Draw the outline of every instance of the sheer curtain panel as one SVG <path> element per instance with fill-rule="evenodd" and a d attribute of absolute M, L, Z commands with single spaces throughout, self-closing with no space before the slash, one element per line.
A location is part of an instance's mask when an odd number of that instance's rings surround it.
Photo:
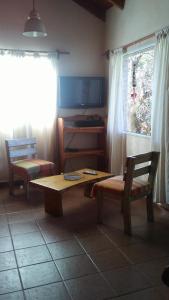
<path fill-rule="evenodd" d="M 160 151 L 160 158 L 158 171 L 157 175 L 156 198 L 156 202 L 165 203 L 169 203 L 169 27 L 157 34 L 156 38 L 155 55 L 154 77 L 153 88 L 152 115 L 152 134 L 151 138 L 152 150 Z"/>
<path fill-rule="evenodd" d="M 123 50 L 118 48 L 114 53 L 110 55 L 109 76 L 109 92 L 108 113 L 107 136 L 107 144 L 109 163 L 109 170 L 114 174 L 121 174 L 123 170 L 123 166 L 125 157 L 125 145 L 124 122 L 124 110 L 123 87 Z"/>
<path fill-rule="evenodd" d="M 39 157 L 43 159 L 54 160 L 54 137 L 56 134 L 55 126 L 57 110 L 57 58 L 46 56 L 39 54 L 28 54 L 20 52 L 0 51 L 0 80 L 1 84 L 0 93 L 0 180 L 6 180 L 7 176 L 7 165 L 5 145 L 5 138 L 12 138 L 36 137 L 37 141 Z"/>

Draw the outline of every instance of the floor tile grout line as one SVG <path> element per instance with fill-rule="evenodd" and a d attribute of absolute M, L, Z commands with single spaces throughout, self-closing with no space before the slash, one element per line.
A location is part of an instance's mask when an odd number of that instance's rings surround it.
<path fill-rule="evenodd" d="M 123 255 L 125 254 L 120 253 L 122 252 L 120 250 L 122 249 L 118 248 L 118 247 L 104 232 L 100 231 L 111 243 L 115 248 L 119 250 L 120 254 L 122 254 L 129 263 L 132 264 L 129 260 L 130 259 L 126 259 L 127 258 Z M 80 241 L 80 239 L 76 236 L 77 241 L 79 242 L 81 246 L 87 254 L 88 256 L 88 253 L 86 249 L 85 250 L 85 246 L 84 248 L 83 245 Z M 101 251 L 96 252 L 92 251 L 95 253 L 96 253 L 112 249 L 111 246 L 110 248 L 106 248 L 101 250 Z M 90 256 L 90 253 L 89 254 Z"/>
<path fill-rule="evenodd" d="M 8 224 L 10 235 L 13 248 L 14 252 L 14 256 L 15 256 L 16 263 L 18 274 L 20 281 L 21 286 L 22 288 L 22 292 L 23 290 L 24 292 L 24 288 L 21 276 L 19 269 L 17 258 L 15 251 L 14 244 L 11 232 L 9 224 Z M 23 293 L 24 299 L 26 300 L 26 296 L 25 295 L 23 291 Z"/>
<path fill-rule="evenodd" d="M 5 270 L 0 270 L 0 273 L 7 271 L 14 270 L 18 269 L 16 268 L 18 267 L 11 267 L 13 268 L 3 269 Z"/>
<path fill-rule="evenodd" d="M 46 246 L 48 251 L 51 258 L 51 261 L 49 262 L 53 262 L 55 267 L 58 272 L 60 276 L 61 280 L 59 281 L 52 282 L 52 283 L 59 282 L 63 282 L 62 277 L 56 265 L 50 252 L 47 246 L 46 241 L 45 241 L 43 236 L 41 232 L 40 233 L 40 229 L 39 232 L 41 235 L 44 242 L 44 244 L 42 245 L 38 245 L 34 247 L 36 247 L 45 245 Z M 24 265 L 23 267 L 18 267 L 18 270 L 20 276 L 20 280 L 22 284 L 23 290 L 24 292 L 25 288 L 23 286 L 23 284 L 21 280 L 22 280 L 21 277 L 19 269 L 24 268 Z M 34 265 L 41 264 L 43 263 L 36 263 L 37 264 L 32 264 Z M 36 226 L 37 225 L 39 227 L 36 221 L 35 219 Z M 32 266 L 32 265 L 27 265 L 29 266 L 25 266 L 25 267 Z M 26 299 L 26 295 L 24 294 L 25 299 Z M 20 249 L 15 249 L 18 250 L 22 250 Z M 39 286 L 43 286 L 45 285 L 41 285 Z M 16 261 L 17 259 L 15 256 Z M 33 247 L 28 247 L 31 248 Z M 24 249 L 26 248 L 21 248 Z M 15 255 L 16 256 L 16 252 Z M 46 262 L 42 262 L 44 263 Z M 16 265 L 18 266 L 18 264 Z M 34 288 L 33 286 L 32 288 Z M 14 245 L 13 246 L 14 248 Z"/>
<path fill-rule="evenodd" d="M 72 277 L 64 279 L 62 275 L 62 281 L 64 282 L 72 280 L 80 279 L 86 277 L 94 275 L 98 275 L 100 273 L 98 272 L 93 272 L 89 273 L 82 275 L 74 277 Z"/>
<path fill-rule="evenodd" d="M 29 265 L 19 266 L 19 269 L 21 269 L 34 266 L 39 265 L 41 265 L 46 263 L 55 262 L 53 260 L 49 260 L 47 261 L 39 262 L 32 264 Z"/>
<path fill-rule="evenodd" d="M 43 231 L 42 233 L 41 228 L 37 220 L 35 220 L 36 224 L 38 227 L 45 242 L 45 244 L 49 252 L 53 262 L 55 266 L 57 271 L 58 271 L 59 276 L 60 274 L 60 278 L 61 278 L 65 288 L 70 298 L 73 300 L 72 296 L 71 296 L 67 287 L 64 282 L 63 277 L 58 268 L 53 257 L 52 256 L 52 255 L 48 247 L 48 244 L 53 244 L 51 243 L 47 243 L 43 235 Z"/>
<path fill-rule="evenodd" d="M 11 232 L 12 236 L 16 236 L 29 234 L 37 232 L 39 232 L 39 230 L 35 230 L 37 231 L 30 231 L 22 233 L 18 233 L 16 234 L 12 233 Z"/>
<path fill-rule="evenodd" d="M 139 273 L 141 273 L 147 280 L 150 285 L 149 287 L 140 289 L 139 291 L 141 290 L 153 288 L 153 286 L 157 286 L 156 285 L 152 283 L 152 282 L 144 272 L 140 272 L 140 270 Z M 112 241 L 106 233 L 99 228 L 100 229 L 100 233 L 101 231 L 112 243 L 120 252 L 122 254 L 126 257 L 127 256 L 123 254 L 126 254 L 124 253 L 123 252 L 117 244 Z M 135 262 L 131 263 L 132 266 L 137 267 L 138 264 L 141 264 L 139 263 L 133 263 Z M 119 295 L 120 297 L 125 295 L 132 294 L 130 293 L 126 293 L 128 294 Z M 119 269 L 123 269 L 122 267 L 120 268 L 118 268 Z M 93 263 L 94 263 L 92 259 L 91 259 Z M 102 277 L 106 279 L 104 276 Z M 135 291 L 135 292 L 139 292 L 137 291 L 139 290 Z M 155 260 L 158 258 L 154 259 L 156 258 L 153 259 Z M 130 258 L 129 261 L 130 263 Z M 166 257 L 165 255 L 164 257 Z M 152 261 L 151 259 L 150 261 Z M 128 256 L 127 257 L 128 259 Z M 116 269 L 117 270 L 117 267 Z"/>
<path fill-rule="evenodd" d="M 94 265 L 98 272 L 95 274 L 99 273 L 97 274 L 101 274 L 100 275 L 108 285 L 115 294 L 116 292 L 112 287 L 111 285 L 105 277 L 99 268 L 92 259 L 89 255 L 85 248 L 84 247 L 82 243 L 81 245 L 80 239 L 79 241 L 77 237 L 76 237 L 78 242 L 82 248 L 85 252 L 87 256 L 92 263 Z"/>
<path fill-rule="evenodd" d="M 64 279 L 62 275 L 57 267 L 56 263 L 55 262 L 57 259 L 54 260 L 53 260 L 59 273 L 61 277 L 63 282 L 67 280 L 71 280 L 79 278 L 82 278 L 90 275 L 97 274 L 100 272 L 96 272 L 84 275 L 84 276 L 73 277 L 68 279 Z M 76 238 L 75 236 L 75 240 L 79 243 L 77 244 L 80 244 L 80 247 L 84 250 L 84 254 L 80 254 L 82 255 L 81 256 L 87 254 L 85 255 L 89 258 L 90 262 L 91 260 L 84 248 L 83 248 L 79 242 Z M 70 295 L 71 299 L 72 299 L 71 295 L 69 293 L 69 291 L 67 287 L 66 288 L 67 290 L 69 295 Z M 99 270 L 97 266 L 96 265 L 96 270 Z M 94 262 L 92 260 L 93 265 L 95 266 Z M 111 286 L 111 290 L 115 291 L 112 289 L 112 288 Z M 104 279 L 105 282 L 105 278 L 102 276 Z M 80 256 L 80 255 L 76 255 L 76 256 Z M 58 260 L 62 260 L 60 259 L 58 259 Z M 106 282 L 107 284 L 107 279 Z M 47 243 L 46 245 L 48 245 Z M 74 257 L 73 255 L 72 257 Z"/>
<path fill-rule="evenodd" d="M 0 296 L 5 296 L 9 294 L 12 294 L 18 292 L 22 292 L 25 297 L 24 292 L 24 290 L 20 289 L 21 290 L 15 290 L 7 293 L 3 293 L 1 294 L 0 292 Z M 24 298 L 25 300 L 27 299 L 25 298 Z"/>
<path fill-rule="evenodd" d="M 98 270 L 98 272 L 94 273 L 86 274 L 82 276 L 74 277 L 68 278 L 70 279 L 65 279 L 62 277 L 63 278 L 63 282 L 68 282 L 66 281 L 78 279 L 90 276 L 91 275 L 93 275 L 100 274 L 100 275 L 108 285 L 115 294 L 116 294 L 114 298 L 118 298 L 126 295 L 130 295 L 132 292 L 133 294 L 143 290 L 147 290 L 152 288 L 156 286 L 157 285 L 152 285 L 153 284 L 149 282 L 151 285 L 147 287 L 145 288 L 138 289 L 134 291 L 125 293 L 123 294 L 117 295 L 117 291 L 113 288 L 111 284 L 106 278 L 103 274 L 104 272 L 100 270 L 90 257 L 89 257 L 87 253 L 86 254 Z M 107 299 L 112 299 L 112 296 L 108 298 L 104 298 Z M 123 269 L 122 267 L 118 269 Z"/>
<path fill-rule="evenodd" d="M 58 272 L 61 278 L 67 292 L 71 299 L 73 300 L 70 294 L 68 289 L 67 288 L 64 282 L 64 281 L 63 277 L 56 264 L 54 260 L 53 261 Z"/>
<path fill-rule="evenodd" d="M 115 247 L 115 249 L 116 247 L 119 251 L 125 258 L 129 263 L 133 265 L 134 263 L 122 250 L 116 243 L 112 241 L 108 234 L 104 233 L 106 232 L 101 231 L 106 237 Z"/>
<path fill-rule="evenodd" d="M 66 288 L 65 284 L 63 280 L 62 281 L 58 281 L 47 283 L 42 285 L 38 285 L 33 287 L 25 288 L 24 291 L 25 291 L 37 288 L 41 287 L 50 286 L 52 284 L 63 283 L 64 286 L 68 294 L 72 300 L 74 300 L 71 296 L 71 294 L 70 296 L 67 290 L 67 286 Z"/>
<path fill-rule="evenodd" d="M 90 276 L 97 275 L 99 274 L 103 279 L 103 280 L 111 290 L 113 292 L 116 294 L 117 294 L 115 290 L 113 289 L 111 285 L 104 277 L 101 273 L 97 272 L 98 273 L 93 273 L 82 275 L 84 276 L 75 277 L 67 279 L 64 280 L 66 286 L 66 282 L 69 281 L 78 279 L 85 278 Z M 108 298 L 104 298 L 107 299 L 113 299 L 111 298 L 115 296 L 112 296 Z"/>
<path fill-rule="evenodd" d="M 32 286 L 24 288 L 23 291 L 26 291 L 27 290 L 36 288 L 41 287 L 52 284 L 59 283 L 63 283 L 63 280 L 56 280 L 58 281 L 53 281 L 48 283 L 36 285 L 37 286 Z"/>
<path fill-rule="evenodd" d="M 86 254 L 84 253 L 79 253 L 81 254 L 70 255 L 72 256 L 67 256 L 59 258 L 53 258 L 54 261 L 62 260 L 67 259 L 74 257 L 83 256 Z"/>
<path fill-rule="evenodd" d="M 44 240 L 43 232 L 42 234 L 40 226 L 36 219 L 35 218 L 35 222 L 38 227 L 40 232 L 42 236 L 48 251 L 54 264 L 57 271 L 60 276 L 60 278 L 61 278 L 65 288 L 68 294 L 72 300 L 73 300 L 73 299 L 70 294 L 69 291 L 64 283 L 62 275 L 59 270 L 54 260 L 50 251 L 48 247 L 48 243 L 47 245 L 45 238 Z"/>
<path fill-rule="evenodd" d="M 128 296 L 140 293 L 140 292 L 148 290 L 152 290 L 154 287 L 152 286 L 148 287 L 145 287 L 137 290 L 131 291 L 129 291 L 125 293 L 119 295 L 115 297 L 115 299 L 121 297 Z M 155 286 L 155 287 L 159 287 L 160 286 Z"/>
<path fill-rule="evenodd" d="M 27 213 L 32 213 L 33 211 L 33 207 L 32 209 L 28 209 L 24 210 L 26 209 L 22 210 L 21 210 L 9 213 L 6 213 L 6 215 L 20 214 Z"/>
<path fill-rule="evenodd" d="M 16 251 L 24 249 L 32 248 L 45 245 L 46 244 L 42 243 L 34 246 L 23 247 L 22 245 L 22 248 L 15 248 L 17 247 L 14 248 Z"/>
<path fill-rule="evenodd" d="M 42 234 L 40 230 L 37 231 L 31 232 L 22 234 L 14 235 L 15 236 L 24 235 L 25 236 L 29 234 L 35 233 L 39 233 L 42 238 L 42 239 L 44 243 L 45 244 L 41 244 L 34 246 L 33 246 L 22 248 L 17 248 L 19 249 L 15 248 L 13 249 L 18 250 L 29 248 L 36 247 L 37 246 L 38 247 L 39 246 L 46 245 L 46 243 Z M 37 226 L 36 220 L 34 218 L 34 222 Z M 10 232 L 13 240 L 13 235 L 12 234 L 10 230 Z M 9 223 L 9 229 L 10 227 L 11 223 L 10 225 Z"/>
<path fill-rule="evenodd" d="M 39 230 L 37 224 L 36 225 L 36 220 L 34 219 L 30 219 L 32 220 L 24 220 L 19 222 L 9 223 L 8 223 L 10 227 L 19 225 L 23 225 L 28 224 L 29 226 L 29 224 L 34 226 L 35 224 L 37 228 L 37 230 L 29 231 L 31 232 L 35 232 Z M 11 231 L 11 234 L 16 235 L 21 234 L 25 234 L 30 232 L 28 231 L 29 232 L 17 233 L 12 233 Z"/>
<path fill-rule="evenodd" d="M 124 257 L 129 261 L 131 265 L 136 265 L 148 262 L 150 262 L 154 260 L 161 259 L 159 258 L 164 258 L 169 256 L 167 253 L 161 256 L 156 257 L 146 260 L 145 260 L 141 262 L 135 262 L 131 260 L 130 259 L 125 252 L 124 253 L 120 246 L 114 244 L 115 246 Z M 109 236 L 109 235 L 105 233 L 105 234 L 109 240 L 113 242 Z M 136 245 L 136 244 L 132 244 L 132 245 L 123 246 L 125 247 L 129 247 L 135 245 Z M 141 244 L 144 244 L 142 240 Z M 137 246 L 138 244 L 137 242 L 137 244 Z"/>
<path fill-rule="evenodd" d="M 91 254 L 87 252 L 83 245 L 80 241 L 77 236 L 75 236 L 77 240 L 85 252 L 88 257 L 92 262 L 98 270 L 98 272 L 111 288 L 115 293 L 117 291 L 113 289 L 110 283 L 106 278 L 103 273 L 105 273 L 99 269 L 99 268 L 92 259 L 90 255 Z M 113 242 L 105 233 L 100 230 L 100 232 L 108 238 L 108 240 L 110 240 L 115 247 L 116 248 L 117 248 L 122 255 L 123 256 L 126 258 L 126 255 L 124 255 L 120 248 L 114 243 Z M 150 287 L 152 287 L 152 284 L 149 279 L 148 281 L 151 285 Z M 132 265 L 130 266 L 135 266 L 135 264 L 133 263 L 129 263 Z M 116 268 L 116 270 L 119 269 L 123 269 L 123 267 L 119 267 L 121 268 Z M 131 261 L 129 260 L 131 259 L 125 259 L 129 262 Z M 126 268 L 128 267 L 126 266 L 125 266 Z M 112 270 L 107 270 L 110 271 Z M 144 276 L 145 278 L 145 273 Z M 147 280 L 147 277 L 146 278 Z"/>
<path fill-rule="evenodd" d="M 71 300 L 74 300 L 73 296 L 71 295 L 69 290 L 64 280 L 63 282 L 64 286 Z"/>
<path fill-rule="evenodd" d="M 63 277 L 60 271 L 59 270 L 59 269 L 56 264 L 54 258 L 53 260 L 52 254 L 51 254 L 49 249 L 46 243 L 47 248 L 49 252 L 53 262 L 58 273 L 59 274 L 63 284 L 64 284 L 64 286 L 68 294 L 72 300 L 73 300 L 70 294 L 69 293 L 69 292 L 66 286 L 65 286 Z"/>
<path fill-rule="evenodd" d="M 62 277 L 57 267 L 51 254 L 47 246 L 46 241 L 45 241 L 43 236 L 41 232 L 40 233 L 43 239 L 44 243 L 45 244 L 35 246 L 33 247 L 21 248 L 24 249 L 31 248 L 35 248 L 41 246 L 46 246 L 47 249 L 51 258 L 51 260 L 49 261 L 41 262 L 34 264 L 25 266 L 19 267 L 20 269 L 26 267 L 36 265 L 43 264 L 49 262 L 53 262 L 55 267 L 58 272 L 60 276 L 61 280 L 53 282 L 51 283 L 59 282 L 63 282 Z M 36 219 L 35 221 L 35 222 L 38 227 L 37 221 L 36 223 Z M 15 249 L 18 250 L 22 250 L 20 249 Z M 45 286 L 43 285 L 38 285 L 41 286 Z M 35 287 L 30 287 L 33 288 Z"/>
<path fill-rule="evenodd" d="M 35 218 L 35 222 L 34 222 L 39 230 L 35 232 L 39 232 L 44 242 L 44 244 L 34 246 L 30 247 L 23 248 L 17 249 L 14 250 L 18 250 L 27 249 L 34 248 L 44 246 L 46 247 L 51 258 L 50 262 L 51 261 L 54 261 L 52 256 L 50 252 L 48 247 L 47 246 L 46 242 L 40 230 L 39 225 L 36 220 Z M 47 261 L 43 262 L 34 264 L 33 265 L 39 264 L 47 262 Z M 31 266 L 29 265 L 28 265 L 26 266 Z M 27 267 L 25 266 L 24 266 L 22 267 Z M 20 268 L 22 268 L 21 266 Z"/>
<path fill-rule="evenodd" d="M 18 251 L 26 249 L 34 248 L 44 246 L 46 246 L 46 244 L 41 244 L 37 245 L 31 246 L 19 248 L 14 248 L 16 252 L 17 251 Z M 8 252 L 9 252 L 9 251 L 8 250 Z"/>
<path fill-rule="evenodd" d="M 74 238 L 72 238 L 73 236 L 70 238 L 65 239 L 57 240 L 50 242 L 46 242 L 44 235 L 44 233 L 42 232 L 46 231 L 42 229 L 38 223 L 36 219 L 36 223 L 43 238 L 45 242 L 45 244 L 50 244 L 54 243 L 67 241 L 70 240 L 74 240 Z"/>

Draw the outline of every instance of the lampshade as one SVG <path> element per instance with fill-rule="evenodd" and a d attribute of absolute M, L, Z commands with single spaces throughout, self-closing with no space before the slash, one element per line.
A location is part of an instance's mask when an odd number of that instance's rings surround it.
<path fill-rule="evenodd" d="M 41 20 L 40 16 L 37 10 L 35 9 L 34 0 L 33 1 L 33 8 L 30 13 L 28 17 L 26 22 L 25 23 L 23 35 L 27 37 L 43 37 L 47 36 L 47 34 L 45 26 Z"/>

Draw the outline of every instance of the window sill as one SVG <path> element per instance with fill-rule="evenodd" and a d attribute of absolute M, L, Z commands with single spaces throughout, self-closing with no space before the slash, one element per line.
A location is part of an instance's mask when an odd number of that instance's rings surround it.
<path fill-rule="evenodd" d="M 134 136 L 142 138 L 150 139 L 151 137 L 152 136 L 141 134 L 135 133 L 127 131 L 124 133 L 128 136 Z"/>

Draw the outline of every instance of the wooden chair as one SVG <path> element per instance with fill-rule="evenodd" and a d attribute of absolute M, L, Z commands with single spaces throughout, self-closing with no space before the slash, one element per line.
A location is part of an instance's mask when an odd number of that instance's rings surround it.
<path fill-rule="evenodd" d="M 6 145 L 7 155 L 9 170 L 9 179 L 10 195 L 14 195 L 13 191 L 14 189 L 14 175 L 18 175 L 24 182 L 24 186 L 26 194 L 26 198 L 29 199 L 29 181 L 35 178 L 49 176 L 55 174 L 55 164 L 51 162 L 44 160 L 38 159 L 37 157 L 36 142 L 36 138 L 24 138 L 22 139 L 11 139 L 5 140 Z"/>
<path fill-rule="evenodd" d="M 93 195 L 95 195 L 97 203 L 97 213 L 98 223 L 102 223 L 103 209 L 103 198 L 105 193 L 110 193 L 112 198 L 121 200 L 121 206 L 123 215 L 124 227 L 124 232 L 129 235 L 131 235 L 131 218 L 130 203 L 135 200 L 146 196 L 147 204 L 147 213 L 148 221 L 153 222 L 154 218 L 153 211 L 153 194 L 154 184 L 157 168 L 159 156 L 159 152 L 151 152 L 149 153 L 143 154 L 127 158 L 125 175 L 112 177 L 103 181 L 96 183 L 93 188 Z M 147 174 L 147 181 L 143 180 L 135 179 L 138 177 Z M 143 163 L 149 163 L 145 166 L 146 165 L 138 166 Z"/>

